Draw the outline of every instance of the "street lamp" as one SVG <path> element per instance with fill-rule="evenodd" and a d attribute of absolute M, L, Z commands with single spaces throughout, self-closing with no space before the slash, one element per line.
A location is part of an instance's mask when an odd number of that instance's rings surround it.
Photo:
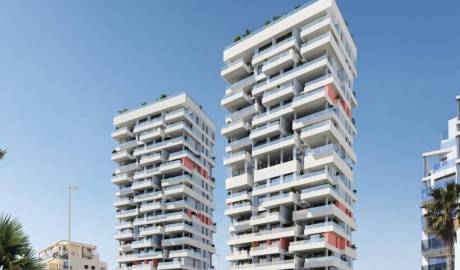
<path fill-rule="evenodd" d="M 77 190 L 77 187 L 76 187 L 69 185 L 68 190 L 68 245 L 67 249 L 68 255 L 68 269 L 70 270 L 71 268 L 71 256 L 70 252 L 71 244 L 71 198 L 72 192 Z"/>

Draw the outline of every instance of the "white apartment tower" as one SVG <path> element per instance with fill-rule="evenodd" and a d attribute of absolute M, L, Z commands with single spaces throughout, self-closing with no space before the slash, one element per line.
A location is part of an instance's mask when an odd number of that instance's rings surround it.
<path fill-rule="evenodd" d="M 439 149 L 433 151 L 427 152 L 423 154 L 424 166 L 424 176 L 422 180 L 422 204 L 431 200 L 431 190 L 444 187 L 449 183 L 454 182 L 459 183 L 458 167 L 457 163 L 460 156 L 460 96 L 457 96 L 457 117 L 453 118 L 448 121 L 448 132 L 442 136 Z M 447 246 L 439 239 L 425 226 L 425 222 L 423 216 L 426 210 L 422 209 L 422 270 L 446 270 L 446 264 Z M 460 249 L 458 241 L 455 245 L 455 269 L 460 270 Z M 460 239 L 459 229 L 457 231 L 457 239 Z"/>
<path fill-rule="evenodd" d="M 213 219 L 214 204 L 213 199 L 215 182 L 211 172 L 214 165 L 213 147 L 215 143 L 214 132 L 214 124 L 210 118 L 189 95 L 182 93 L 171 97 L 161 96 L 157 101 L 132 111 L 122 112 L 112 120 L 116 130 L 111 135 L 119 144 L 112 153 L 112 160 L 119 165 L 114 172 L 112 181 L 118 188 L 115 202 L 117 223 L 115 238 L 119 243 L 118 269 L 154 270 L 179 269 L 213 269 L 211 256 L 215 251 L 213 236 L 216 228 Z"/>
<path fill-rule="evenodd" d="M 356 199 L 356 192 L 353 188 L 353 167 L 356 161 L 353 143 L 356 132 L 352 111 L 357 105 L 353 82 L 357 74 L 356 65 L 357 51 L 351 34 L 334 0 L 316 0 L 295 9 L 251 34 L 247 33 L 224 50 L 223 56 L 225 64 L 221 72 L 222 77 L 229 83 L 220 104 L 229 112 L 221 132 L 228 140 L 224 164 L 228 170 L 226 182 L 227 197 L 225 214 L 231 219 L 229 246 L 231 251 L 226 258 L 232 269 L 271 270 L 287 269 L 348 270 L 353 268 L 353 261 L 356 257 L 356 249 L 352 242 L 352 233 L 356 228 L 353 212 L 353 205 Z"/>

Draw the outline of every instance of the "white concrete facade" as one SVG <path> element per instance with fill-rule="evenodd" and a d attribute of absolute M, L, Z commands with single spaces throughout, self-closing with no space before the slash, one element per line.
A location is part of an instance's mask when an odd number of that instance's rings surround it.
<path fill-rule="evenodd" d="M 319 270 L 352 269 L 357 250 L 352 241 L 352 232 L 357 229 L 352 209 L 356 199 L 356 191 L 353 187 L 353 167 L 357 161 L 352 142 L 357 133 L 351 111 L 358 105 L 352 84 L 357 74 L 356 63 L 357 51 L 350 33 L 334 0 L 316 0 L 297 8 L 261 29 L 228 46 L 223 54 L 225 64 L 220 75 L 229 83 L 220 104 L 229 112 L 225 119 L 226 123 L 221 132 L 227 139 L 226 155 L 223 161 L 228 170 L 226 185 L 228 196 L 226 200 L 227 207 L 225 213 L 231 220 L 229 246 L 230 252 L 226 258 L 232 269 L 276 270 L 281 269 L 315 269 Z"/>
<path fill-rule="evenodd" d="M 455 182 L 459 183 L 458 165 L 460 156 L 460 130 L 459 126 L 460 122 L 460 95 L 457 98 L 457 116 L 449 120 L 447 134 L 443 134 L 439 149 L 432 151 L 423 153 L 424 167 L 424 176 L 422 180 L 422 193 L 421 199 L 423 203 L 431 200 L 430 191 L 437 188 L 445 187 L 448 183 Z M 446 270 L 446 264 L 447 246 L 426 228 L 423 216 L 426 210 L 422 209 L 422 270 Z M 455 269 L 460 270 L 460 249 L 458 241 L 455 245 Z M 460 230 L 457 230 L 458 235 Z"/>
<path fill-rule="evenodd" d="M 47 270 L 65 270 L 69 269 L 69 257 L 70 259 L 70 269 L 75 270 L 107 270 L 107 263 L 100 260 L 99 255 L 97 252 L 97 248 L 95 245 L 72 242 L 69 246 L 69 241 L 61 240 L 52 244 L 39 252 L 39 258 Z"/>
<path fill-rule="evenodd" d="M 112 182 L 118 187 L 115 203 L 117 223 L 115 238 L 119 243 L 118 270 L 139 269 L 145 270 L 186 269 L 213 269 L 212 256 L 216 251 L 212 240 L 217 226 L 213 223 L 215 181 L 212 175 L 214 164 L 213 148 L 215 144 L 214 124 L 210 118 L 194 100 L 184 92 L 174 96 L 161 98 L 136 110 L 125 112 L 113 118 L 113 123 L 116 129 L 111 136 L 119 143 L 112 152 L 112 158 L 118 165 L 113 174 Z"/>

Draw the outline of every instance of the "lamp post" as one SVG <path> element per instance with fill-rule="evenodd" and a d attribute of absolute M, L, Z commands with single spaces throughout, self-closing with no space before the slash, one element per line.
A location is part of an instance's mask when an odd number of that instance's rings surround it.
<path fill-rule="evenodd" d="M 77 187 L 71 186 L 71 184 L 68 188 L 68 245 L 67 249 L 68 257 L 68 269 L 70 270 L 71 268 L 71 255 L 70 251 L 71 245 L 71 198 L 72 192 L 77 190 Z"/>

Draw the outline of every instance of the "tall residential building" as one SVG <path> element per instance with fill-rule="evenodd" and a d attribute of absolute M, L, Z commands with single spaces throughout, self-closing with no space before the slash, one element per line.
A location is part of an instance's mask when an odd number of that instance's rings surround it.
<path fill-rule="evenodd" d="M 454 182 L 459 183 L 458 176 L 457 160 L 460 156 L 459 152 L 460 150 L 460 96 L 457 96 L 457 117 L 453 118 L 448 121 L 448 131 L 441 140 L 439 149 L 434 151 L 423 153 L 424 167 L 424 176 L 422 180 L 422 204 L 429 201 L 433 198 L 430 196 L 431 190 L 444 187 L 449 183 Z M 422 270 L 446 270 L 446 264 L 447 246 L 439 239 L 425 226 L 425 222 L 423 216 L 426 210 L 422 209 Z M 460 249 L 458 242 L 455 245 L 455 269 L 460 269 Z M 460 239 L 459 230 L 457 230 L 458 239 Z"/>
<path fill-rule="evenodd" d="M 69 249 L 70 251 L 70 265 L 72 270 L 107 270 L 107 263 L 100 261 L 95 245 L 85 244 L 74 242 L 70 242 L 70 248 L 68 242 L 69 241 L 62 240 L 54 243 L 39 252 L 39 258 L 45 265 L 45 269 L 52 270 L 64 270 L 69 269 Z"/>
<path fill-rule="evenodd" d="M 213 236 L 216 228 L 213 220 L 215 179 L 211 176 L 214 165 L 213 147 L 215 143 L 214 124 L 210 118 L 189 95 L 183 93 L 170 97 L 161 96 L 157 101 L 132 111 L 122 112 L 112 120 L 116 129 L 112 134 L 112 138 L 118 141 L 119 145 L 113 151 L 111 159 L 120 165 L 114 172 L 112 181 L 118 188 L 115 201 L 117 224 L 115 238 L 119 243 L 118 269 L 154 270 L 181 269 L 212 269 L 212 255 L 215 251 Z"/>
<path fill-rule="evenodd" d="M 282 269 L 352 269 L 356 253 L 355 247 L 352 243 L 352 233 L 356 228 L 353 207 L 356 197 L 353 187 L 353 167 L 356 161 L 353 143 L 356 130 L 351 111 L 358 105 L 352 84 L 357 74 L 356 65 L 357 51 L 351 34 L 334 0 L 317 0 L 300 7 L 226 47 L 223 54 L 225 65 L 220 74 L 229 83 L 220 104 L 227 109 L 226 124 L 220 132 L 228 139 L 224 164 L 228 169 L 226 188 L 228 192 L 226 214 L 231 220 L 229 245 L 231 253 L 226 257 L 233 269 L 275 270 Z"/>

